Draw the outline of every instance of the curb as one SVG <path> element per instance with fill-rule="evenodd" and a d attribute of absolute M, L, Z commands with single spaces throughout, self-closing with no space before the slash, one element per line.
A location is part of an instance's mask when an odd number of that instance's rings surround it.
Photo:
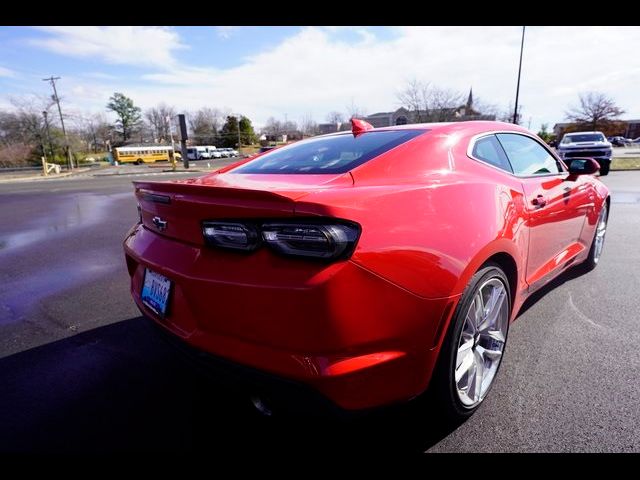
<path fill-rule="evenodd" d="M 193 170 L 179 170 L 175 171 L 171 170 L 166 170 L 154 172 L 127 172 L 123 173 L 119 172 L 115 173 L 97 173 L 89 176 L 94 177 L 123 176 L 135 176 L 154 175 L 170 173 L 177 173 L 175 174 L 184 173 L 207 173 L 210 171 L 202 170 Z"/>
<path fill-rule="evenodd" d="M 80 175 L 85 173 L 91 169 L 88 168 L 81 171 L 74 171 L 62 173 L 57 175 L 53 175 L 45 176 L 42 174 L 36 175 L 38 176 L 12 178 L 4 179 L 0 177 L 0 183 L 8 183 L 25 182 L 38 181 L 59 180 L 57 179 L 65 178 L 76 175 Z"/>

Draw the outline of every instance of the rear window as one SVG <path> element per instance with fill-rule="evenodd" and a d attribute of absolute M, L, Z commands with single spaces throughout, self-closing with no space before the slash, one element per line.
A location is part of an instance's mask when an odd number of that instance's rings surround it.
<path fill-rule="evenodd" d="M 362 134 L 355 137 L 351 134 L 345 134 L 311 139 L 274 150 L 229 172 L 247 174 L 309 174 L 344 173 L 391 149 L 424 133 L 427 130 L 396 130 L 394 131 L 375 131 Z"/>

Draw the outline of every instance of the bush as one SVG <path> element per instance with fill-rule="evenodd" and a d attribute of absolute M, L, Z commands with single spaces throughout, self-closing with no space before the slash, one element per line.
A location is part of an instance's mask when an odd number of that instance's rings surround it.
<path fill-rule="evenodd" d="M 17 167 L 33 165 L 39 163 L 39 158 L 34 158 L 34 151 L 31 146 L 23 143 L 15 143 L 17 144 L 8 145 L 0 147 L 0 167 Z"/>

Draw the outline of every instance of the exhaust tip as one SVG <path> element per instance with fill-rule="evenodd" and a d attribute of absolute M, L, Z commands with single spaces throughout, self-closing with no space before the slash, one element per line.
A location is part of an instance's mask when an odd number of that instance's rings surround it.
<path fill-rule="evenodd" d="M 251 400 L 252 404 L 257 411 L 264 416 L 269 417 L 273 415 L 273 410 L 269 407 L 264 398 L 258 395 L 252 395 Z"/>

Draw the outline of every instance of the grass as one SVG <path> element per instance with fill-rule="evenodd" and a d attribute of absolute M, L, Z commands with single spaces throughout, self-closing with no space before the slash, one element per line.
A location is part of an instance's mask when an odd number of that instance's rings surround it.
<path fill-rule="evenodd" d="M 640 157 L 632 157 L 626 158 L 614 157 L 611 164 L 611 170 L 640 170 Z"/>

